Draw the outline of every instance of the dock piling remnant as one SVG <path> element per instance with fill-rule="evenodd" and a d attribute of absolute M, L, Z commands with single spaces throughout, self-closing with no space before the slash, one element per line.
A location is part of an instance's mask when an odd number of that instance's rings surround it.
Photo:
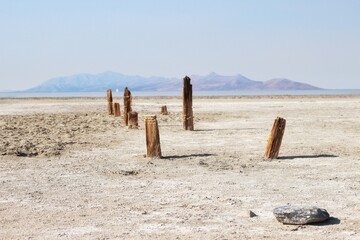
<path fill-rule="evenodd" d="M 286 120 L 280 117 L 277 117 L 274 122 L 272 129 L 269 136 L 265 150 L 265 158 L 270 159 L 274 159 L 278 158 L 280 148 L 285 129 L 286 124 Z"/>
<path fill-rule="evenodd" d="M 128 113 L 128 127 L 129 129 L 136 128 L 137 130 L 138 126 L 138 113 L 133 111 L 132 111 Z"/>
<path fill-rule="evenodd" d="M 112 115 L 113 113 L 113 102 L 112 91 L 113 90 L 109 89 L 107 91 L 107 106 L 109 115 Z"/>
<path fill-rule="evenodd" d="M 145 126 L 146 144 L 147 150 L 146 157 L 162 158 L 161 157 L 160 137 L 159 134 L 158 123 L 156 117 L 157 116 L 146 116 L 145 119 Z"/>
<path fill-rule="evenodd" d="M 192 86 L 190 83 L 191 79 L 187 76 L 185 76 L 183 80 L 183 90 L 182 94 L 183 100 L 183 126 L 184 130 L 194 130 L 193 116 L 192 101 Z"/>
<path fill-rule="evenodd" d="M 131 92 L 127 89 L 129 88 L 125 87 L 124 92 L 124 123 L 125 126 L 128 126 L 128 113 L 132 111 L 132 107 L 131 106 L 132 101 Z"/>
<path fill-rule="evenodd" d="M 165 105 L 161 107 L 161 114 L 164 115 L 168 115 L 167 106 Z"/>
<path fill-rule="evenodd" d="M 113 105 L 113 113 L 115 117 L 119 117 L 121 115 L 120 110 L 120 103 L 115 102 Z"/>

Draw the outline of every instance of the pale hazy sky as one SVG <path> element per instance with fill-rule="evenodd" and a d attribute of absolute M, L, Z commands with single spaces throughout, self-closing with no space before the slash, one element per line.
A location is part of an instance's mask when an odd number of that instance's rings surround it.
<path fill-rule="evenodd" d="M 207 74 L 213 71 L 223 75 L 241 74 L 251 79 L 263 81 L 277 77 L 283 77 L 312 84 L 324 88 L 360 88 L 360 0 L 56 0 L 0 0 L 0 90 L 9 89 L 23 89 L 31 87 L 53 77 L 83 73 L 98 73 L 109 70 L 129 74 L 148 76 L 182 77 L 186 74 Z"/>

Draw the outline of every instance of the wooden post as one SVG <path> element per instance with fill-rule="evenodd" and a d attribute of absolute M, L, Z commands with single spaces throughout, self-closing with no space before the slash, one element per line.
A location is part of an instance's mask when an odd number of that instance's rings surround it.
<path fill-rule="evenodd" d="M 108 102 L 107 105 L 108 110 L 108 114 L 111 115 L 113 114 L 113 109 L 112 102 Z"/>
<path fill-rule="evenodd" d="M 107 92 L 107 102 L 113 102 L 112 94 L 112 90 L 110 89 L 108 89 Z"/>
<path fill-rule="evenodd" d="M 286 124 L 286 120 L 282 118 L 278 117 L 277 117 L 274 122 L 272 129 L 269 136 L 265 150 L 265 157 L 269 159 L 274 159 L 278 158 L 280 148 Z"/>
<path fill-rule="evenodd" d="M 109 89 L 107 91 L 107 104 L 108 112 L 111 116 L 113 113 L 113 104 L 112 91 L 113 90 Z"/>
<path fill-rule="evenodd" d="M 124 125 L 127 126 L 128 126 L 128 113 L 132 111 L 131 104 L 132 100 L 131 93 L 128 89 L 129 88 L 125 87 L 124 92 Z"/>
<path fill-rule="evenodd" d="M 116 102 L 113 104 L 113 113 L 115 117 L 119 117 L 121 115 L 120 112 L 120 104 Z"/>
<path fill-rule="evenodd" d="M 158 123 L 156 117 L 157 116 L 146 116 L 145 119 L 145 126 L 146 144 L 147 150 L 146 157 L 156 157 L 161 158 L 161 154 L 160 139 L 159 134 Z"/>
<path fill-rule="evenodd" d="M 167 106 L 165 105 L 161 107 L 161 114 L 164 115 L 168 115 Z"/>
<path fill-rule="evenodd" d="M 128 128 L 138 128 L 138 114 L 139 113 L 135 112 L 132 111 L 128 113 Z"/>
<path fill-rule="evenodd" d="M 193 118 L 192 101 L 192 86 L 190 83 L 191 79 L 187 76 L 185 76 L 183 80 L 183 90 L 182 94 L 183 98 L 183 128 L 186 130 L 194 130 Z"/>

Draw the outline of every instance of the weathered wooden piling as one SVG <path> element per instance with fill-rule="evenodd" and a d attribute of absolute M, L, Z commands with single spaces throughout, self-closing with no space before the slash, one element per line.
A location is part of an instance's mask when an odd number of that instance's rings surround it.
<path fill-rule="evenodd" d="M 156 117 L 157 116 L 146 116 L 145 119 L 145 126 L 146 144 L 147 150 L 146 157 L 156 157 L 160 158 L 161 156 L 160 138 L 159 134 L 158 123 Z"/>
<path fill-rule="evenodd" d="M 132 111 L 128 113 L 128 128 L 138 128 L 138 113 L 133 111 Z"/>
<path fill-rule="evenodd" d="M 108 112 L 110 115 L 113 114 L 113 104 L 112 91 L 113 90 L 109 89 L 107 91 L 107 104 Z"/>
<path fill-rule="evenodd" d="M 125 87 L 124 92 L 124 98 L 123 96 L 124 102 L 124 125 L 127 126 L 128 126 L 128 113 L 132 111 L 131 105 L 132 101 L 131 92 L 127 89 L 129 88 Z"/>
<path fill-rule="evenodd" d="M 115 117 L 119 117 L 121 115 L 120 110 L 120 103 L 115 102 L 114 104 L 113 102 L 113 113 Z"/>
<path fill-rule="evenodd" d="M 168 115 L 167 106 L 165 105 L 161 107 L 161 114 L 164 115 Z"/>
<path fill-rule="evenodd" d="M 108 114 L 111 115 L 113 114 L 113 109 L 112 102 L 108 102 L 107 105 L 108 110 Z"/>
<path fill-rule="evenodd" d="M 265 158 L 272 159 L 274 159 L 278 158 L 280 148 L 285 129 L 286 124 L 286 120 L 280 117 L 277 117 L 274 122 L 272 129 L 269 136 L 265 150 Z"/>
<path fill-rule="evenodd" d="M 186 130 L 194 130 L 193 118 L 192 99 L 192 86 L 190 83 L 191 79 L 187 76 L 185 76 L 183 80 L 183 90 L 182 94 L 183 98 L 183 128 Z"/>

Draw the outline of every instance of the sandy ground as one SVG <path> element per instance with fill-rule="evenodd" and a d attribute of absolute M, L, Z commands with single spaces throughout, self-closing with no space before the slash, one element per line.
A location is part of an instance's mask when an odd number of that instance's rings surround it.
<path fill-rule="evenodd" d="M 105 99 L 92 98 L 56 99 L 0 99 L 0 239 L 344 239 L 360 239 L 360 96 L 349 96 L 285 97 L 199 98 L 194 98 L 195 131 L 182 131 L 181 98 L 133 98 L 133 109 L 139 113 L 140 130 L 128 129 L 123 126 L 123 119 L 107 115 Z M 287 204 L 316 206 L 327 209 L 332 218 L 323 224 L 300 226 L 284 225 L 276 221 L 272 213 L 273 208 Z M 159 125 L 163 159 L 145 159 L 144 115 L 157 114 Z M 263 154 L 266 141 L 274 120 L 278 116 L 284 117 L 287 122 L 279 159 L 271 161 L 264 160 Z M 160 107 L 166 104 L 170 113 L 167 117 L 159 115 Z M 249 210 L 259 215 L 250 219 Z"/>

